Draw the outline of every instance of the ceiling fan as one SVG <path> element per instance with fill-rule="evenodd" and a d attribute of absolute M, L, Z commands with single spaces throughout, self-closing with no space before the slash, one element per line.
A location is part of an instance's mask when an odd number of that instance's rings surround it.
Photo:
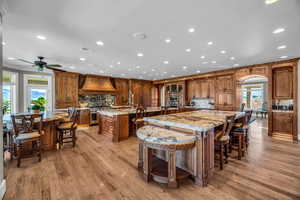
<path fill-rule="evenodd" d="M 43 62 L 44 58 L 45 57 L 39 56 L 38 55 L 38 60 L 37 60 L 33 62 L 28 61 L 23 59 L 17 59 L 20 61 L 30 64 L 35 67 L 38 67 L 37 71 L 39 72 L 43 72 L 45 68 L 53 70 L 56 70 L 63 71 L 57 68 L 62 68 L 62 66 L 58 64 L 47 64 L 44 60 Z"/>

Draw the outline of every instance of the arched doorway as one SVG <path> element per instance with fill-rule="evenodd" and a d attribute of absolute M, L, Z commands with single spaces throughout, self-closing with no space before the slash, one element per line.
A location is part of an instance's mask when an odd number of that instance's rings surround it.
<path fill-rule="evenodd" d="M 261 75 L 248 75 L 246 76 L 240 77 L 237 81 L 236 99 L 237 105 L 241 106 L 243 102 L 245 105 L 245 110 L 253 110 L 253 118 L 256 118 L 254 127 L 260 127 L 251 133 L 253 133 L 252 137 L 260 138 L 268 134 L 268 114 L 269 94 L 269 90 L 268 77 Z"/>

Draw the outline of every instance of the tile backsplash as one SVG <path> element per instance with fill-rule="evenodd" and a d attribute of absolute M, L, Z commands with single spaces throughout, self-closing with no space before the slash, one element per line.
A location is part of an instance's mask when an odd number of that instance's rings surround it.
<path fill-rule="evenodd" d="M 106 94 L 90 94 L 86 95 L 79 95 L 79 103 L 82 104 L 87 104 L 87 107 L 96 107 L 107 106 L 114 105 L 116 97 L 114 95 Z"/>

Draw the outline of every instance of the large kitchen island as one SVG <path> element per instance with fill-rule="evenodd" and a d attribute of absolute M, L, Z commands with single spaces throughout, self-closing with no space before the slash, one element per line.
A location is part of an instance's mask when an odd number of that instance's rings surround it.
<path fill-rule="evenodd" d="M 177 186 L 177 181 L 178 177 L 175 175 L 183 176 L 186 174 L 194 178 L 195 183 L 205 187 L 213 174 L 214 168 L 214 130 L 224 124 L 226 116 L 236 115 L 236 120 L 241 120 L 244 116 L 244 112 L 222 111 L 214 111 L 204 110 L 202 111 L 198 111 L 179 113 L 167 115 L 162 115 L 144 118 L 146 125 L 138 130 L 137 135 L 140 141 L 139 156 L 139 168 L 141 170 L 146 181 L 153 179 L 162 183 L 167 183 L 172 186 Z M 166 165 L 158 165 L 154 163 L 156 160 L 169 162 Z M 160 168 L 154 167 L 152 166 L 160 166 Z M 162 169 L 164 167 L 168 169 Z"/>

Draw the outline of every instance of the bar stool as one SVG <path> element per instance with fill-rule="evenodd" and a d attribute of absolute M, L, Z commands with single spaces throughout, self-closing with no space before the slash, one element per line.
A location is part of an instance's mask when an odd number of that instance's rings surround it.
<path fill-rule="evenodd" d="M 60 150 L 64 143 L 72 143 L 73 147 L 75 147 L 76 143 L 76 133 L 78 118 L 80 110 L 74 108 L 73 111 L 70 116 L 71 122 L 62 122 L 62 123 L 58 125 L 57 130 L 58 134 L 58 138 L 57 138 L 59 146 L 59 148 Z"/>
<path fill-rule="evenodd" d="M 16 150 L 17 158 L 17 167 L 20 167 L 22 158 L 25 157 L 24 152 L 24 145 L 28 143 L 32 143 L 32 154 L 30 155 L 26 155 L 26 157 L 35 155 L 36 154 L 40 163 L 41 159 L 42 150 L 41 145 L 42 145 L 41 136 L 43 135 L 42 128 L 42 124 L 43 114 L 41 113 L 27 113 L 23 114 L 15 114 L 11 115 L 12 123 L 13 123 L 14 137 L 14 146 Z"/>
<path fill-rule="evenodd" d="M 232 128 L 233 123 L 236 115 L 232 115 L 234 116 L 226 116 L 225 123 L 222 130 L 215 133 L 215 154 L 219 154 L 220 170 L 223 170 L 223 165 L 224 161 L 225 161 L 226 164 L 228 163 L 228 157 L 229 145 L 230 139 L 229 134 Z M 225 156 L 225 160 L 224 159 L 224 155 Z"/>
<path fill-rule="evenodd" d="M 145 117 L 145 109 L 141 107 L 139 107 L 136 109 L 135 118 L 132 119 L 133 125 L 134 125 L 135 133 L 137 132 L 138 128 L 141 128 L 139 127 L 143 126 L 144 122 L 143 118 Z"/>

